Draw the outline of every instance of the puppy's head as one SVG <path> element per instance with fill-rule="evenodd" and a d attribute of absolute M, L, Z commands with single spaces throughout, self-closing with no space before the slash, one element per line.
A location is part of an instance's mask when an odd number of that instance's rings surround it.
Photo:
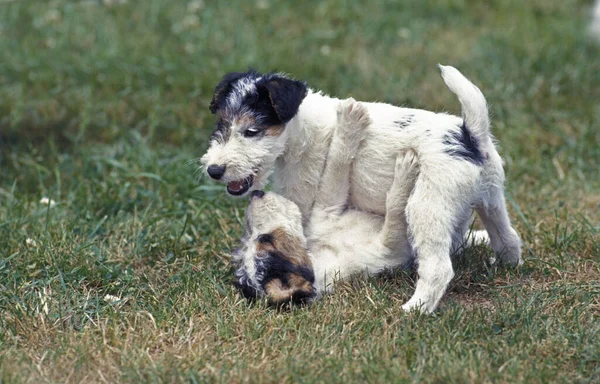
<path fill-rule="evenodd" d="M 250 191 L 264 187 L 278 157 L 283 153 L 288 134 L 284 126 L 295 116 L 308 91 L 306 83 L 290 79 L 280 74 L 263 74 L 253 71 L 242 73 L 231 73 L 225 76 L 217 86 L 209 109 L 217 116 L 216 128 L 211 137 L 208 152 L 200 159 L 205 171 L 212 178 L 226 183 L 228 193 L 235 196 L 242 196 Z"/>
<path fill-rule="evenodd" d="M 233 261 L 237 265 L 236 276 L 236 285 L 245 296 L 250 299 L 266 296 L 270 303 L 278 305 L 289 302 L 304 302 L 315 296 L 314 283 L 314 275 L 311 262 L 306 250 L 306 240 L 302 232 L 301 215 L 297 206 L 292 202 L 272 192 L 253 191 L 249 206 L 246 211 L 245 233 L 242 239 L 242 245 L 233 255 Z"/>

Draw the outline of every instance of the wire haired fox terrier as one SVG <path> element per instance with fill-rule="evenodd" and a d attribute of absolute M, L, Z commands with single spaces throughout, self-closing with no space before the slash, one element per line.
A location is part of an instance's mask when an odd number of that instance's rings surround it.
<path fill-rule="evenodd" d="M 462 108 L 462 117 L 422 110 L 398 107 L 383 103 L 359 103 L 367 109 L 370 120 L 358 149 L 350 152 L 335 139 L 341 100 L 324 95 L 307 87 L 306 83 L 288 78 L 281 74 L 261 74 L 254 71 L 227 74 L 217 86 L 209 109 L 217 115 L 217 127 L 211 138 L 208 152 L 200 159 L 210 178 L 226 182 L 228 194 L 242 196 L 264 187 L 273 171 L 274 191 L 294 203 L 299 211 L 300 223 L 293 230 L 308 228 L 315 204 L 321 197 L 321 182 L 332 174 L 325 172 L 329 151 L 341 151 L 354 158 L 349 174 L 349 195 L 345 205 L 355 210 L 386 218 L 386 201 L 394 192 L 397 158 L 411 149 L 418 159 L 418 175 L 403 208 L 407 227 L 405 232 L 417 265 L 418 279 L 414 295 L 403 306 L 404 310 L 419 309 L 425 312 L 434 311 L 454 275 L 450 254 L 464 243 L 473 209 L 477 212 L 488 233 L 478 234 L 479 239 L 489 242 L 500 260 L 510 264 L 521 264 L 521 240 L 509 221 L 503 192 L 504 178 L 503 163 L 495 147 L 491 132 L 486 101 L 481 91 L 452 66 L 440 66 L 444 82 L 458 98 Z M 374 254 L 361 255 L 367 266 Z M 399 257 L 397 265 L 404 261 Z"/>

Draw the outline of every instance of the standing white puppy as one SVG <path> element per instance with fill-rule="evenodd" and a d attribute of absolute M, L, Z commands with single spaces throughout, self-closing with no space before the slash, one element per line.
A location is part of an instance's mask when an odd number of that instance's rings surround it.
<path fill-rule="evenodd" d="M 486 100 L 480 90 L 453 67 L 440 66 L 443 79 L 451 91 L 457 95 L 462 107 L 462 118 L 421 110 L 398 107 L 382 103 L 364 103 L 372 120 L 365 139 L 356 154 L 350 177 L 350 207 L 381 216 L 385 215 L 386 195 L 394 180 L 395 159 L 410 148 L 417 153 L 420 168 L 414 189 L 406 205 L 408 232 L 416 257 L 419 277 L 414 295 L 402 308 L 408 310 L 417 308 L 429 313 L 435 309 L 453 276 L 450 254 L 464 242 L 473 208 L 477 211 L 489 235 L 490 244 L 500 260 L 512 264 L 521 264 L 521 242 L 508 217 L 503 191 L 504 173 L 501 159 L 494 145 L 490 129 Z M 307 224 L 317 196 L 332 138 L 337 122 L 337 112 L 341 101 L 311 90 L 302 82 L 290 79 L 280 74 L 263 74 L 251 72 L 227 74 L 216 88 L 210 109 L 218 116 L 217 127 L 211 139 L 210 146 L 202 161 L 209 176 L 227 183 L 228 194 L 240 196 L 264 186 L 272 172 L 275 191 L 294 202 L 300 209 L 303 225 Z"/>

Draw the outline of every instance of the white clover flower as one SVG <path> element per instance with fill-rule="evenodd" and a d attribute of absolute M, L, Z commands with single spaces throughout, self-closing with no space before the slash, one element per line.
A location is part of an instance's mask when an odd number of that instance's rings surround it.
<path fill-rule="evenodd" d="M 60 11 L 56 9 L 50 9 L 44 16 L 45 21 L 49 24 L 52 23 L 60 21 L 62 17 L 62 15 Z"/>
<path fill-rule="evenodd" d="M 188 3 L 187 8 L 189 12 L 196 12 L 204 8 L 205 4 L 203 0 L 195 0 Z"/>
<path fill-rule="evenodd" d="M 191 29 L 200 25 L 199 20 L 197 16 L 193 14 L 192 14 L 185 16 L 181 21 L 173 24 L 172 27 L 172 31 L 177 34 L 178 34 Z"/>
<path fill-rule="evenodd" d="M 184 50 L 187 54 L 191 54 L 195 52 L 195 48 L 193 44 L 189 43 L 186 43 L 184 46 Z"/>
<path fill-rule="evenodd" d="M 34 239 L 28 238 L 26 240 L 26 245 L 32 247 L 37 247 L 37 243 Z"/>
<path fill-rule="evenodd" d="M 404 27 L 397 29 L 397 36 L 403 39 L 407 39 L 410 38 L 412 33 L 410 29 L 405 27 Z"/>
<path fill-rule="evenodd" d="M 56 204 L 57 203 L 53 200 L 48 198 L 48 197 L 44 197 L 40 200 L 40 204 L 49 206 L 51 208 L 55 206 Z"/>
<path fill-rule="evenodd" d="M 47 38 L 45 42 L 46 47 L 50 48 L 51 49 L 55 48 L 57 44 L 56 39 L 52 38 Z"/>
<path fill-rule="evenodd" d="M 125 4 L 129 1 L 127 0 L 103 0 L 103 4 L 106 6 L 121 5 Z"/>
<path fill-rule="evenodd" d="M 187 27 L 188 28 L 192 27 L 200 25 L 199 24 L 199 20 L 197 16 L 195 15 L 187 15 L 182 21 L 181 23 L 183 27 Z"/>
<path fill-rule="evenodd" d="M 120 297 L 108 294 L 104 296 L 103 300 L 108 303 L 113 303 L 121 300 L 121 298 Z"/>
<path fill-rule="evenodd" d="M 56 9 L 49 9 L 46 13 L 39 17 L 33 20 L 33 26 L 38 29 L 43 28 L 51 24 L 59 23 L 62 19 L 62 15 L 60 11 Z"/>

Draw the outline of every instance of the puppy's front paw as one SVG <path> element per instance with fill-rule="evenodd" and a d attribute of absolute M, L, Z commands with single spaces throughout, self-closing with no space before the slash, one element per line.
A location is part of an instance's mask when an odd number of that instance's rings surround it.
<path fill-rule="evenodd" d="M 415 151 L 411 149 L 409 149 L 397 158 L 395 168 L 396 177 L 399 177 L 400 180 L 413 179 L 417 176 L 419 168 L 419 164 L 417 155 Z"/>
<path fill-rule="evenodd" d="M 366 129 L 371 123 L 371 119 L 365 105 L 351 98 L 340 101 L 338 112 L 338 123 L 341 127 L 345 127 L 348 129 Z"/>
<path fill-rule="evenodd" d="M 340 101 L 338 112 L 338 126 L 336 130 L 337 139 L 341 150 L 347 155 L 352 154 L 357 151 L 362 141 L 365 137 L 367 127 L 372 123 L 367 109 L 362 103 L 358 102 L 352 98 Z"/>
<path fill-rule="evenodd" d="M 411 299 L 406 303 L 402 305 L 402 310 L 406 312 L 420 312 L 425 314 L 429 314 L 433 312 L 429 307 L 420 301 Z"/>

